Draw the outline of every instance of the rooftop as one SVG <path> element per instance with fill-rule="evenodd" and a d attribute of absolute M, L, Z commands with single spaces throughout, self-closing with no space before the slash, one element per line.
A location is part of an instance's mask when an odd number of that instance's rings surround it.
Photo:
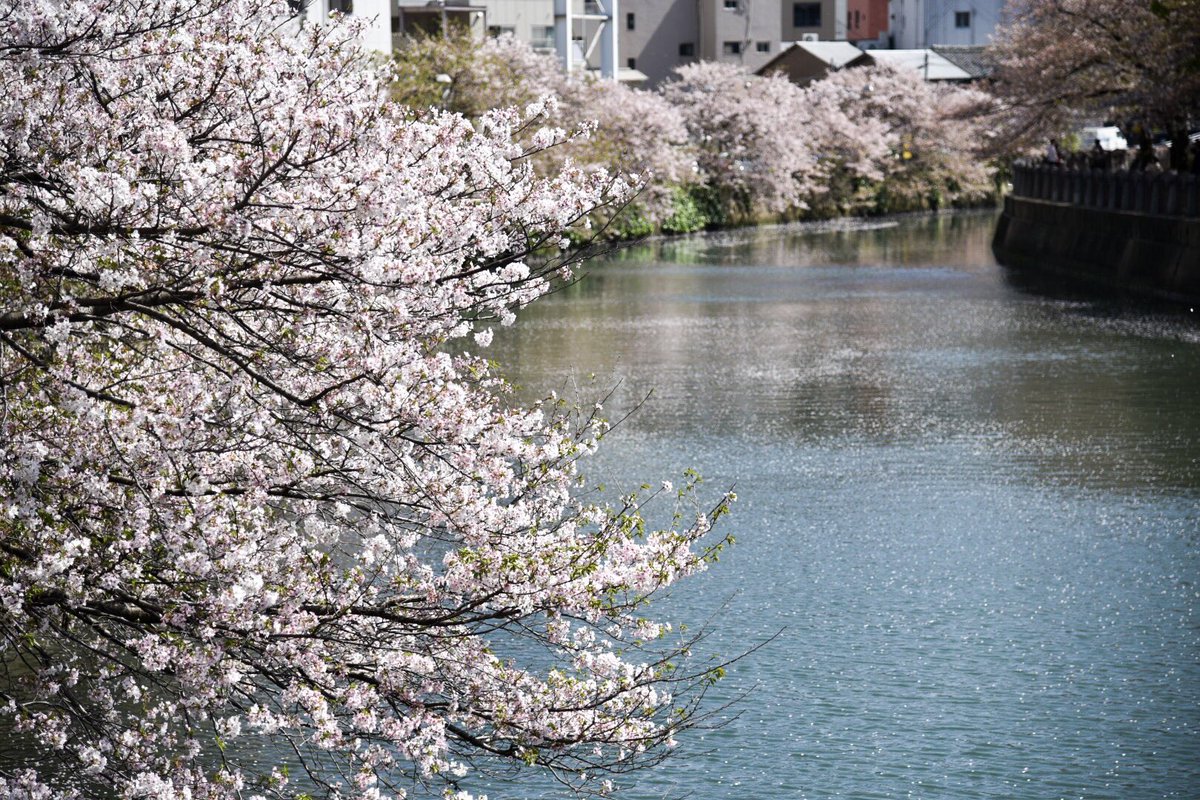
<path fill-rule="evenodd" d="M 781 50 L 785 52 L 792 47 L 800 48 L 833 68 L 838 69 L 863 56 L 863 51 L 851 43 L 844 41 L 802 41 L 782 44 Z"/>
<path fill-rule="evenodd" d="M 877 64 L 889 64 L 901 70 L 906 69 L 923 72 L 925 79 L 931 81 L 966 81 L 973 78 L 971 74 L 935 51 L 930 49 L 887 50 L 868 50 L 867 55 Z"/>
<path fill-rule="evenodd" d="M 991 58 L 987 55 L 985 45 L 934 45 L 932 49 L 937 53 L 968 73 L 976 79 L 990 76 L 995 67 Z"/>

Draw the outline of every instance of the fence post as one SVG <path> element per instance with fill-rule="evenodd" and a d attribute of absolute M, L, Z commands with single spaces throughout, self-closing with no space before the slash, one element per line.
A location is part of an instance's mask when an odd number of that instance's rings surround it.
<path fill-rule="evenodd" d="M 1012 196 L 1074 205 L 1078 207 L 1175 217 L 1200 218 L 1200 175 L 1176 172 L 1148 174 L 1140 171 L 1093 168 L 1085 166 L 1075 168 L 1057 167 L 1034 161 L 1020 160 L 1012 163 Z"/>
<path fill-rule="evenodd" d="M 1173 172 L 1166 175 L 1165 200 L 1164 212 L 1170 216 L 1178 216 L 1180 211 L 1179 196 L 1179 192 L 1182 175 Z"/>

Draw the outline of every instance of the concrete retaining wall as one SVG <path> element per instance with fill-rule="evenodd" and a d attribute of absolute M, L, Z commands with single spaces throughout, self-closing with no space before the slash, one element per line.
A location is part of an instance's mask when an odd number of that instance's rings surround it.
<path fill-rule="evenodd" d="M 992 250 L 1003 265 L 1035 272 L 1058 275 L 1094 284 L 1174 300 L 1200 303 L 1200 219 L 1081 207 L 1068 203 L 1009 195 L 994 237 Z"/>

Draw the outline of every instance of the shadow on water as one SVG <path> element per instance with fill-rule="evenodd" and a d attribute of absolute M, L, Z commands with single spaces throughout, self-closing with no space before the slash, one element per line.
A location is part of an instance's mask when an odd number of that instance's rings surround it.
<path fill-rule="evenodd" d="M 1200 310 L 1195 303 L 1168 300 L 1145 296 L 1140 296 L 1099 283 L 1088 283 L 1062 276 L 1012 268 L 1002 267 L 1001 272 L 1007 285 L 1015 291 L 1027 295 L 1089 306 L 1092 312 L 1099 315 L 1162 317 L 1200 327 Z"/>

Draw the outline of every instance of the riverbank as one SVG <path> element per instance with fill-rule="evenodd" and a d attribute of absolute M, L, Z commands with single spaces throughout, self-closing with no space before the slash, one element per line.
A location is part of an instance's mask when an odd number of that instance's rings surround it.
<path fill-rule="evenodd" d="M 1200 303 L 1200 220 L 1128 211 L 1080 207 L 1071 203 L 1015 196 L 1008 196 L 996 228 L 992 247 L 998 261 L 1005 266 L 1038 274 L 1054 276 L 1072 282 L 1176 302 Z"/>
<path fill-rule="evenodd" d="M 797 227 L 802 230 L 858 230 L 890 224 L 902 219 L 944 215 L 979 214 L 998 214 L 1002 208 L 1000 190 L 980 202 L 958 203 L 945 206 L 931 205 L 872 210 L 860 208 L 846 213 L 813 215 L 801 213 L 769 215 L 716 222 L 688 227 L 621 226 L 619 217 L 605 230 L 600 238 L 607 242 L 619 246 L 679 237 L 754 229 L 769 229 L 783 227 Z M 594 240 L 584 240 L 581 236 L 580 243 Z"/>

